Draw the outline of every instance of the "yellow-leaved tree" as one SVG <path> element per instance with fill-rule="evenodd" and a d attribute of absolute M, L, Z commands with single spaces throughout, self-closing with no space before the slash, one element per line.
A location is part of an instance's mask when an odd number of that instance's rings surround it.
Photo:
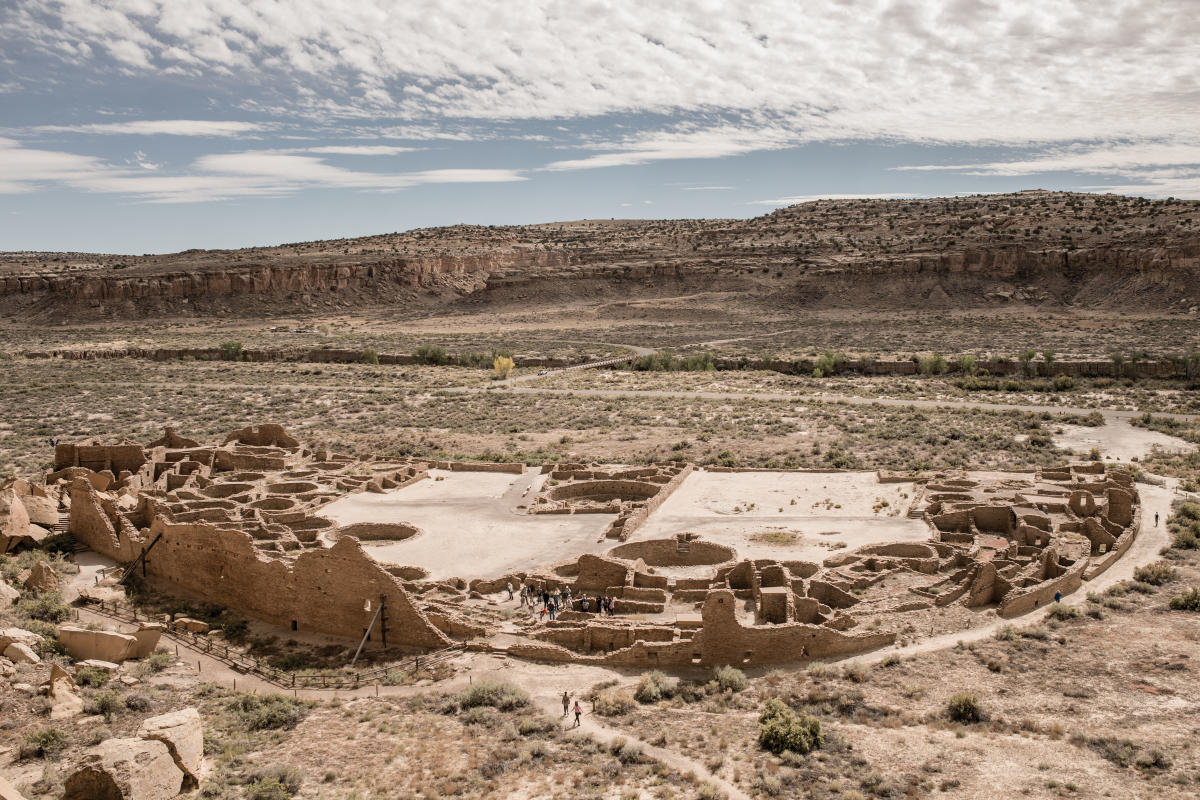
<path fill-rule="evenodd" d="M 515 362 L 511 357 L 503 355 L 497 355 L 494 360 L 493 364 L 494 374 L 497 379 L 507 379 L 515 367 Z"/>

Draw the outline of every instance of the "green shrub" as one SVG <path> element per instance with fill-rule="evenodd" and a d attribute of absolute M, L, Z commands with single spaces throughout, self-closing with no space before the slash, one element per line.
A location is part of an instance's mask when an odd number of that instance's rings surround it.
<path fill-rule="evenodd" d="M 786 751 L 803 755 L 821 747 L 824 741 L 819 720 L 803 712 L 798 714 L 779 699 L 773 698 L 767 701 L 759 717 L 760 732 L 759 742 L 762 747 L 776 754 L 780 754 Z"/>
<path fill-rule="evenodd" d="M 712 680 L 720 691 L 740 692 L 748 686 L 745 673 L 735 667 L 724 665 L 713 668 Z"/>
<path fill-rule="evenodd" d="M 832 376 L 842 372 L 848 367 L 848 359 L 844 353 L 828 350 L 814 362 L 813 376 L 818 378 Z"/>
<path fill-rule="evenodd" d="M 61 596 L 58 592 L 48 592 L 40 595 L 25 594 L 20 599 L 17 606 L 18 616 L 49 623 L 59 623 L 68 619 L 72 613 L 71 607 L 63 602 Z"/>
<path fill-rule="evenodd" d="M 291 729 L 307 714 L 308 707 L 306 703 L 278 694 L 262 695 L 243 693 L 232 698 L 227 708 L 236 716 L 240 724 L 248 730 Z"/>
<path fill-rule="evenodd" d="M 108 670 L 97 667 L 84 667 L 76 670 L 75 680 L 78 685 L 82 686 L 101 687 L 110 680 L 111 676 Z"/>
<path fill-rule="evenodd" d="M 527 706 L 530 701 L 528 694 L 517 687 L 504 683 L 488 680 L 482 680 L 472 684 L 457 695 L 457 702 L 464 709 L 483 706 L 488 706 L 503 711 L 509 711 Z"/>
<path fill-rule="evenodd" d="M 618 691 L 614 689 L 606 689 L 596 693 L 593 703 L 593 709 L 596 714 L 607 717 L 619 716 L 630 712 L 636 705 L 632 697 L 626 692 Z"/>
<path fill-rule="evenodd" d="M 360 357 L 360 363 L 367 364 L 375 365 L 379 364 L 379 359 L 377 351 L 375 349 L 368 347 L 363 350 Z"/>
<path fill-rule="evenodd" d="M 665 699 L 671 699 L 677 692 L 680 681 L 676 678 L 669 677 L 660 671 L 655 670 L 642 675 L 639 683 L 634 693 L 634 699 L 641 703 L 655 703 Z"/>
<path fill-rule="evenodd" d="M 942 355 L 935 353 L 933 355 L 919 358 L 917 364 L 918 372 L 923 375 L 937 375 L 944 374 L 947 370 L 947 363 Z"/>
<path fill-rule="evenodd" d="M 1169 604 L 1171 609 L 1187 611 L 1200 612 L 1200 587 L 1193 587 L 1186 592 L 1171 599 Z"/>
<path fill-rule="evenodd" d="M 89 710 L 103 715 L 106 721 L 111 721 L 113 715 L 118 711 L 125 708 L 125 701 L 121 693 L 115 690 L 105 690 L 96 694 L 91 700 Z"/>
<path fill-rule="evenodd" d="M 42 728 L 27 734 L 22 738 L 18 753 L 21 759 L 34 758 L 50 758 L 65 748 L 69 740 L 68 734 L 60 728 L 51 726 Z"/>
<path fill-rule="evenodd" d="M 418 363 L 432 365 L 445 365 L 449 363 L 450 358 L 444 348 L 434 345 L 422 345 L 415 350 L 413 354 Z"/>
<path fill-rule="evenodd" d="M 231 361 L 242 361 L 244 357 L 243 346 L 241 342 L 235 341 L 226 341 L 219 344 L 219 350 L 222 360 Z"/>
<path fill-rule="evenodd" d="M 1082 615 L 1075 606 L 1070 606 L 1060 602 L 1055 602 L 1048 607 L 1047 612 L 1047 616 L 1054 620 L 1065 621 L 1078 618 Z"/>
<path fill-rule="evenodd" d="M 1165 562 L 1159 561 L 1134 569 L 1134 580 L 1143 583 L 1159 586 L 1171 581 L 1177 577 L 1177 572 L 1175 568 Z"/>
<path fill-rule="evenodd" d="M 959 693 L 951 697 L 947 702 L 946 711 L 948 718 L 953 721 L 968 724 L 976 723 L 982 721 L 982 712 L 977 699 L 973 694 Z"/>
<path fill-rule="evenodd" d="M 164 670 L 174 662 L 174 656 L 170 653 L 166 651 L 156 651 L 140 661 L 139 670 L 144 674 L 158 673 Z"/>

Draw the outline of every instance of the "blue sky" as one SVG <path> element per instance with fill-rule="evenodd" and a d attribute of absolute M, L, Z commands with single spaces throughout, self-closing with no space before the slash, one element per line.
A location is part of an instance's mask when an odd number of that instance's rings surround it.
<path fill-rule="evenodd" d="M 745 217 L 816 197 L 937 195 L 1047 188 L 1200 198 L 1200 19 L 1194 0 L 1060 0 L 1056 3 L 982 0 L 749 0 L 745 2 L 468 2 L 464 0 L 8 0 L 0 12 L 0 250 L 83 250 L 134 253 L 271 244 L 459 223 L 504 224 L 596 217 Z"/>

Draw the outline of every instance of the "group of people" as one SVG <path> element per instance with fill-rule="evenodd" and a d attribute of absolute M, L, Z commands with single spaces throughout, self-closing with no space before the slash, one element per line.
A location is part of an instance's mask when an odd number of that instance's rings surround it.
<path fill-rule="evenodd" d="M 573 596 L 570 587 L 564 585 L 556 591 L 536 586 L 531 582 L 519 586 L 519 597 L 514 594 L 514 587 L 511 581 L 506 586 L 509 600 L 519 599 L 519 607 L 528 607 L 531 613 L 538 613 L 543 619 L 547 617 L 553 621 L 562 610 L 571 609 L 615 617 L 616 609 L 616 598 L 598 595 L 589 598 L 585 593 L 576 600 Z"/>

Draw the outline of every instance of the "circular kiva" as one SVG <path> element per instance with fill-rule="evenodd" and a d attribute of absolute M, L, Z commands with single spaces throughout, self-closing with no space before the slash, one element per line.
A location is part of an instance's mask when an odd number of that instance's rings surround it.
<path fill-rule="evenodd" d="M 339 528 L 334 532 L 335 536 L 350 536 L 361 541 L 403 541 L 422 533 L 421 529 L 406 523 L 354 523 Z"/>
<path fill-rule="evenodd" d="M 267 493 L 275 495 L 300 494 L 315 491 L 320 487 L 317 483 L 302 481 L 295 481 L 267 485 Z"/>
<path fill-rule="evenodd" d="M 716 543 L 696 540 L 687 542 L 686 549 L 681 549 L 679 541 L 672 538 L 638 541 L 620 545 L 608 551 L 607 555 L 626 560 L 643 560 L 646 565 L 658 567 L 713 565 L 733 561 L 736 557 L 736 551 L 733 547 Z"/>
<path fill-rule="evenodd" d="M 552 488 L 547 494 L 553 500 L 589 500 L 603 502 L 614 500 L 644 500 L 654 496 L 661 490 L 661 486 L 646 482 L 622 480 L 597 480 L 566 484 Z"/>

